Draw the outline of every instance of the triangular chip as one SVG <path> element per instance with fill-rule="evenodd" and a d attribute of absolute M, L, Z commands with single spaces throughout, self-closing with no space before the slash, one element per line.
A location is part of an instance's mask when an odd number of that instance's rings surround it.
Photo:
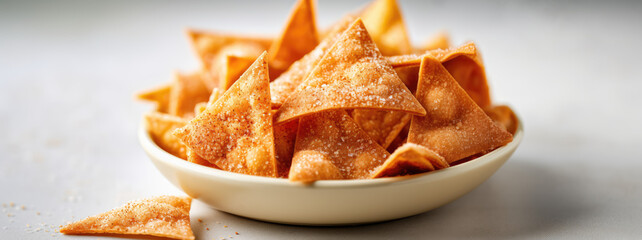
<path fill-rule="evenodd" d="M 221 70 L 220 81 L 220 88 L 224 91 L 228 89 L 232 86 L 234 82 L 240 78 L 240 77 L 247 69 L 255 61 L 256 57 L 241 56 L 231 55 L 227 55 L 224 62 L 224 66 Z"/>
<path fill-rule="evenodd" d="M 444 32 L 439 32 L 434 35 L 425 42 L 419 52 L 423 52 L 431 50 L 440 49 L 446 49 L 450 48 L 450 38 L 447 32 L 443 31 Z"/>
<path fill-rule="evenodd" d="M 303 117 L 300 119 L 293 160 L 289 175 L 289 179 L 293 181 L 310 182 L 318 180 L 343 179 L 362 179 L 371 178 L 374 170 L 384 162 L 389 153 L 368 136 L 348 115 L 344 110 L 326 111 Z"/>
<path fill-rule="evenodd" d="M 412 52 L 412 46 L 409 39 L 406 28 L 400 8 L 396 1 L 397 0 L 376 0 L 361 12 L 361 17 L 372 38 L 383 55 L 387 56 L 403 54 L 407 54 Z"/>
<path fill-rule="evenodd" d="M 65 234 L 108 234 L 131 235 L 140 235 L 161 237 L 177 239 L 195 239 L 194 235 L 191 229 L 189 213 L 192 199 L 188 197 L 164 196 L 134 201 L 130 202 L 123 206 L 61 227 L 59 231 Z"/>
<path fill-rule="evenodd" d="M 170 95 L 172 84 L 166 84 L 137 94 L 137 98 L 141 100 L 148 101 L 156 103 L 156 111 L 163 113 L 168 113 L 170 99 Z"/>
<path fill-rule="evenodd" d="M 291 121 L 286 123 L 277 125 L 274 126 L 275 150 L 277 162 L 277 166 L 278 172 L 279 177 L 287 178 L 289 173 L 290 168 L 294 150 L 296 137 L 298 129 L 298 121 Z"/>
<path fill-rule="evenodd" d="M 185 127 L 178 129 L 174 132 L 190 149 L 203 158 L 224 170 L 243 174 L 276 177 L 277 175 L 272 118 L 270 104 L 269 79 L 265 51 L 246 72 L 212 105 L 188 123 Z"/>
<path fill-rule="evenodd" d="M 286 72 L 282 73 L 280 76 L 270 83 L 270 88 L 272 100 L 272 107 L 276 109 L 280 107 L 287 98 L 296 90 L 297 86 L 301 84 L 326 53 L 346 29 L 354 22 L 355 18 L 351 16 L 347 16 L 334 25 L 334 26 L 327 35 L 316 47 L 316 48 L 291 65 Z"/>
<path fill-rule="evenodd" d="M 175 136 L 172 133 L 175 129 L 183 127 L 188 122 L 185 119 L 171 115 L 157 112 L 152 112 L 145 114 L 144 118 L 147 126 L 147 129 L 153 141 L 162 149 L 173 155 L 183 159 L 187 159 L 186 148 L 184 144 Z"/>
<path fill-rule="evenodd" d="M 448 164 L 477 153 L 489 151 L 506 144 L 513 140 L 511 134 L 496 125 L 470 97 L 447 71 L 438 60 L 427 55 L 422 61 L 417 92 L 416 96 L 428 112 L 426 116 L 413 116 L 409 131 L 408 142 L 422 145 L 434 151 L 445 158 Z"/>
<path fill-rule="evenodd" d="M 172 85 L 170 94 L 169 113 L 173 115 L 187 118 L 191 118 L 195 115 L 193 111 L 197 103 L 207 101 L 210 96 L 210 91 L 203 81 L 203 75 L 207 73 L 198 72 L 190 74 L 175 73 L 175 79 Z"/>
<path fill-rule="evenodd" d="M 519 124 L 517 117 L 510 107 L 505 105 L 497 105 L 484 108 L 485 113 L 497 124 L 505 129 L 510 133 L 514 135 L 516 131 Z"/>
<path fill-rule="evenodd" d="M 455 48 L 445 49 L 437 49 L 429 51 L 423 55 L 430 55 L 439 60 L 453 77 L 454 77 L 461 86 L 480 107 L 484 108 L 491 105 L 490 93 L 486 77 L 484 65 L 477 47 L 472 41 Z M 389 57 L 386 59 L 396 68 L 404 66 L 418 66 L 424 56 L 415 54 L 404 55 Z"/>
<path fill-rule="evenodd" d="M 384 148 L 387 148 L 394 140 L 404 127 L 406 125 L 410 122 L 412 115 L 405 112 L 399 111 L 373 110 L 371 109 L 354 109 L 351 115 L 357 124 L 374 140 Z"/>
<path fill-rule="evenodd" d="M 318 37 L 316 25 L 316 10 L 314 0 L 299 0 L 295 5 L 281 34 L 272 44 L 269 50 L 270 56 L 270 64 L 272 68 L 271 77 L 273 78 L 278 77 L 284 71 L 294 62 L 298 60 L 317 46 L 318 42 Z"/>
<path fill-rule="evenodd" d="M 419 103 L 396 74 L 391 66 L 381 55 L 374 44 L 361 20 L 357 19 L 343 34 L 303 82 L 278 110 L 276 119 L 279 123 L 309 114 L 332 109 L 341 109 L 360 108 L 403 111 L 424 116 L 425 110 Z"/>
<path fill-rule="evenodd" d="M 408 133 L 410 125 L 410 122 L 404 126 L 401 131 L 397 134 L 396 138 L 392 141 L 386 149 L 388 152 L 392 152 L 396 151 L 396 149 L 400 147 L 406 143 L 408 138 Z"/>
<path fill-rule="evenodd" d="M 187 161 L 190 162 L 204 166 L 219 169 L 217 166 L 211 163 L 205 159 L 201 157 L 197 154 L 192 151 L 191 149 L 187 148 Z"/>
<path fill-rule="evenodd" d="M 272 42 L 272 38 L 262 37 L 235 35 L 231 34 L 210 32 L 188 29 L 187 33 L 192 43 L 194 50 L 199 57 L 204 68 L 211 72 L 211 75 L 207 78 L 205 82 L 209 89 L 217 87 L 222 88 L 223 82 L 221 84 L 220 73 L 224 67 L 223 63 L 228 55 L 243 56 L 256 58 L 264 51 L 268 49 Z"/>
<path fill-rule="evenodd" d="M 374 175 L 374 178 L 389 177 L 417 174 L 445 168 L 449 166 L 445 159 L 433 151 L 419 145 L 411 143 L 406 143 L 391 154 Z"/>

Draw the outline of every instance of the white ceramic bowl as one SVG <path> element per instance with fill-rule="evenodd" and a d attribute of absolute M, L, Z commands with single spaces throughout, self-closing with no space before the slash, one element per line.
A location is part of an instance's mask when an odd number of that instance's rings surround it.
<path fill-rule="evenodd" d="M 422 213 L 449 203 L 467 193 L 488 179 L 513 153 L 523 138 L 523 131 L 521 122 L 512 142 L 472 161 L 441 170 L 411 176 L 365 180 L 330 180 L 318 181 L 310 185 L 292 182 L 287 179 L 279 179 L 238 174 L 202 166 L 185 161 L 166 152 L 160 148 L 152 141 L 144 124 L 140 127 L 139 136 L 142 146 L 161 173 L 171 182 L 190 196 L 199 200 L 218 210 L 241 216 L 264 221 L 300 225 L 340 225 L 368 223 L 402 218 Z"/>

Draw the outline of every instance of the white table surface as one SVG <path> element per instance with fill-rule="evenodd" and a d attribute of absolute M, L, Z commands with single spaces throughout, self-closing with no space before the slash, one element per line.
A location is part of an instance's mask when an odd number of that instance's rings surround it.
<path fill-rule="evenodd" d="M 475 39 L 483 52 L 494 100 L 511 104 L 523 118 L 526 136 L 521 146 L 510 160 L 491 178 L 472 192 L 444 207 L 419 215 L 395 221 L 352 227 L 302 227 L 273 224 L 246 219 L 213 210 L 196 200 L 191 211 L 193 232 L 201 239 L 329 239 L 346 238 L 401 239 L 425 238 L 446 239 L 474 238 L 485 239 L 593 239 L 642 239 L 642 57 L 642 2 L 538 3 L 529 1 L 470 3 L 401 1 L 413 42 L 420 43 L 433 33 L 446 28 L 456 44 Z M 284 22 L 293 1 L 256 2 L 108 1 L 1 1 L 0 6 L 0 202 L 0 239 L 97 239 L 85 236 L 64 236 L 53 232 L 58 225 L 102 212 L 134 199 L 165 194 L 182 194 L 155 169 L 137 142 L 136 132 L 140 118 L 151 106 L 133 101 L 134 93 L 170 80 L 173 70 L 191 71 L 199 66 L 183 33 L 185 27 L 277 34 Z M 318 3 L 319 24 L 323 27 L 364 2 L 324 1 Z"/>

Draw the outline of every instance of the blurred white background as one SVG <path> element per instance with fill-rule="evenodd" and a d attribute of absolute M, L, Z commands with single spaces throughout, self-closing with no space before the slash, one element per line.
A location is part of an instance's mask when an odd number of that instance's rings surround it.
<path fill-rule="evenodd" d="M 192 219 L 202 218 L 205 223 L 193 223 L 194 232 L 202 239 L 227 238 L 237 232 L 232 239 L 318 239 L 359 237 L 375 239 L 440 238 L 526 239 L 555 238 L 639 238 L 642 234 L 642 176 L 638 173 L 642 167 L 642 78 L 642 50 L 638 45 L 642 36 L 642 1 L 604 1 L 578 2 L 538 1 L 399 1 L 412 39 L 418 45 L 438 31 L 447 30 L 456 45 L 472 39 L 481 48 L 495 102 L 511 104 L 524 121 L 526 137 L 512 159 L 482 186 L 455 202 L 431 212 L 400 220 L 364 226 L 333 228 L 312 228 L 278 225 L 245 219 L 212 210 L 195 201 Z M 184 33 L 186 27 L 246 33 L 278 34 L 294 2 L 290 1 L 0 1 L 0 188 L 0 203 L 4 203 L 0 217 L 0 239 L 73 238 L 52 233 L 58 225 L 108 210 L 132 199 L 163 194 L 182 194 L 156 171 L 138 144 L 136 134 L 141 115 L 153 107 L 134 101 L 133 93 L 170 81 L 173 70 L 191 71 L 199 67 Z M 357 10 L 369 1 L 318 1 L 318 26 L 325 27 L 345 14 Z"/>

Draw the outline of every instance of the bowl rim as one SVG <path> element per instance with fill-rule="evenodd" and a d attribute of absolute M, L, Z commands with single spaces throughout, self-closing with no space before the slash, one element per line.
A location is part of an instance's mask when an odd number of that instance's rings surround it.
<path fill-rule="evenodd" d="M 285 187 L 328 188 L 352 188 L 375 187 L 392 184 L 408 184 L 419 181 L 425 181 L 430 178 L 435 180 L 448 177 L 462 172 L 469 171 L 497 159 L 501 156 L 516 149 L 524 137 L 522 120 L 516 114 L 518 123 L 518 128 L 513 136 L 513 140 L 509 143 L 473 160 L 443 169 L 413 175 L 370 179 L 330 180 L 318 180 L 311 183 L 293 182 L 286 178 L 275 178 L 249 175 L 231 172 L 204 166 L 184 160 L 169 153 L 162 149 L 151 139 L 144 116 L 139 127 L 139 132 L 138 132 L 140 144 L 150 157 L 176 168 L 206 177 L 213 177 L 243 183 L 268 185 Z"/>

